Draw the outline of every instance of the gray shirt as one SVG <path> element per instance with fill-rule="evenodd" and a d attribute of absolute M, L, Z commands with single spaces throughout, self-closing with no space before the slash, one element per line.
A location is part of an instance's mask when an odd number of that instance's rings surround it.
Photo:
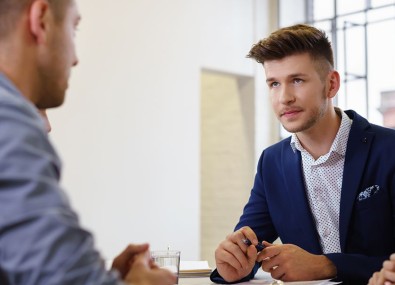
<path fill-rule="evenodd" d="M 74 284 L 122 284 L 116 272 L 109 272 L 104 269 L 104 265 L 98 253 L 94 248 L 92 235 L 80 227 L 77 215 L 71 208 L 68 200 L 65 194 L 59 186 L 61 167 L 60 161 L 48 138 L 43 121 L 37 110 L 17 89 L 4 75 L 0 73 L 0 284 Z"/>

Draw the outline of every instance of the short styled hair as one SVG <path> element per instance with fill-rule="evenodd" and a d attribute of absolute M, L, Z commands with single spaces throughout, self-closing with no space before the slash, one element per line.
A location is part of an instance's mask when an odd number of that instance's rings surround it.
<path fill-rule="evenodd" d="M 13 29 L 15 25 L 19 19 L 22 15 L 24 10 L 36 0 L 0 0 L 0 39 L 4 39 Z M 61 21 L 63 20 L 65 5 L 72 0 L 47 0 L 53 10 L 56 20 Z"/>
<path fill-rule="evenodd" d="M 247 57 L 255 59 L 259 63 L 263 63 L 266 61 L 283 59 L 288 56 L 299 54 L 308 53 L 314 61 L 322 63 L 319 65 L 323 68 L 322 61 L 329 63 L 329 67 L 326 63 L 327 69 L 334 69 L 334 64 L 333 51 L 329 40 L 325 32 L 311 26 L 303 24 L 299 24 L 279 29 L 274 32 L 268 37 L 253 45 Z"/>
<path fill-rule="evenodd" d="M 0 0 L 0 39 L 3 39 L 12 30 L 15 25 L 16 21 L 22 16 L 22 12 L 31 2 L 31 0 Z"/>

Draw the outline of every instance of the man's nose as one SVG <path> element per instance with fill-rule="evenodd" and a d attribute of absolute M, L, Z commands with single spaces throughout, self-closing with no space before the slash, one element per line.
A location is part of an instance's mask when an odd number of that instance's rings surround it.
<path fill-rule="evenodd" d="M 286 84 L 282 84 L 284 85 L 281 85 L 279 95 L 280 99 L 280 103 L 285 104 L 287 104 L 294 101 L 295 99 L 294 95 L 293 94 L 291 87 L 290 89 Z"/>

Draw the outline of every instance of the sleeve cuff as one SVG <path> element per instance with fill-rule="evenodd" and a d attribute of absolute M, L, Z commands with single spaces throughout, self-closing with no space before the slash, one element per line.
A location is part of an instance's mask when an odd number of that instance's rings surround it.
<path fill-rule="evenodd" d="M 243 278 L 239 280 L 232 282 L 228 282 L 225 280 L 223 278 L 218 272 L 216 268 L 212 273 L 211 272 L 210 279 L 211 281 L 218 284 L 232 284 L 249 281 L 249 280 L 253 279 L 256 273 L 260 266 L 260 263 L 256 263 L 253 269 L 250 274 Z"/>

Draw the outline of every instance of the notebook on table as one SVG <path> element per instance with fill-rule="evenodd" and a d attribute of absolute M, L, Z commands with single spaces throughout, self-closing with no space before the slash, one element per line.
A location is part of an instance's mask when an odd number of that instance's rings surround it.
<path fill-rule="evenodd" d="M 205 277 L 210 276 L 212 270 L 209 266 L 208 261 L 184 261 L 180 260 L 180 266 L 179 277 L 183 278 L 186 277 Z"/>

